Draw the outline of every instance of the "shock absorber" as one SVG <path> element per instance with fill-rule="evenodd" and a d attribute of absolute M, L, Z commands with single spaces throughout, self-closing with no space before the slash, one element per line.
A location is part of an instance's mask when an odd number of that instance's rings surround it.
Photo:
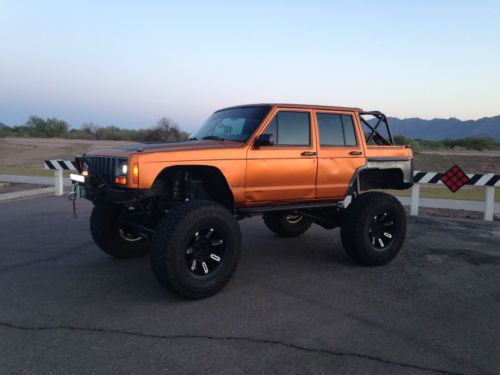
<path fill-rule="evenodd" d="M 171 200 L 176 200 L 174 201 L 183 200 L 184 198 L 183 194 L 184 186 L 184 181 L 186 177 L 182 171 L 176 171 L 172 179 L 169 184 L 168 191 L 168 199 Z"/>

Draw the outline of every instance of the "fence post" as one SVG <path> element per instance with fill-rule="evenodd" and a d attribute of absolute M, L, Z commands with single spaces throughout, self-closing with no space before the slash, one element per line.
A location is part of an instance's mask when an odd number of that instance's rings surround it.
<path fill-rule="evenodd" d="M 54 172 L 55 192 L 55 196 L 62 196 L 64 192 L 63 179 L 63 170 L 56 169 Z"/>
<path fill-rule="evenodd" d="M 485 186 L 485 203 L 484 220 L 489 221 L 493 221 L 494 208 L 495 200 L 495 187 L 493 186 Z"/>
<path fill-rule="evenodd" d="M 414 216 L 418 216 L 419 206 L 420 186 L 420 184 L 416 183 L 412 185 L 411 194 L 411 202 L 410 215 Z"/>

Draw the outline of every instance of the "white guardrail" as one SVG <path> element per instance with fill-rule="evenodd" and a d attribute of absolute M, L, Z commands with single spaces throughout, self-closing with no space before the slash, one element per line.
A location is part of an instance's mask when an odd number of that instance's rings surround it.
<path fill-rule="evenodd" d="M 71 171 L 77 171 L 76 164 L 74 161 L 58 160 L 44 160 L 44 168 L 54 170 L 55 196 L 62 196 L 64 193 L 64 185 L 63 172 L 64 170 Z"/>
<path fill-rule="evenodd" d="M 472 174 L 464 173 L 467 177 L 467 182 L 465 182 L 463 186 L 470 186 L 481 187 L 485 189 L 484 212 L 484 220 L 489 221 L 493 221 L 494 216 L 495 194 L 495 188 L 500 186 L 500 176 L 492 173 L 482 174 Z M 446 173 L 416 171 L 414 174 L 414 184 L 411 189 L 411 198 L 410 215 L 418 216 L 420 196 L 420 186 L 423 184 L 439 184 L 444 186 L 442 179 Z"/>
<path fill-rule="evenodd" d="M 495 198 L 495 188 L 500 186 L 500 176 L 492 173 L 486 174 L 466 174 L 468 180 L 464 186 L 473 186 L 485 188 L 484 213 L 484 220 L 493 222 Z M 441 179 L 446 173 L 416 171 L 414 174 L 414 184 L 411 189 L 411 196 L 410 215 L 418 216 L 420 201 L 420 188 L 422 184 L 439 184 L 445 187 Z M 74 161 L 58 160 L 45 160 L 44 167 L 55 171 L 55 196 L 63 196 L 63 170 L 74 171 L 78 170 Z"/>

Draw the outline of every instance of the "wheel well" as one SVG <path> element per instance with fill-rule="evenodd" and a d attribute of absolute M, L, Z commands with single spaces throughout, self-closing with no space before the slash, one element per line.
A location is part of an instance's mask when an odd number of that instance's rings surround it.
<path fill-rule="evenodd" d="M 382 169 L 374 168 L 376 169 L 365 169 L 361 170 L 357 177 L 359 181 L 361 191 L 373 189 L 406 189 L 409 185 L 404 180 L 404 175 L 402 170 L 398 168 Z"/>
<path fill-rule="evenodd" d="M 152 187 L 155 191 L 162 199 L 170 201 L 192 199 L 204 199 L 214 201 L 228 208 L 233 208 L 234 204 L 234 197 L 225 177 L 218 168 L 209 166 L 175 166 L 165 168 L 157 177 Z"/>

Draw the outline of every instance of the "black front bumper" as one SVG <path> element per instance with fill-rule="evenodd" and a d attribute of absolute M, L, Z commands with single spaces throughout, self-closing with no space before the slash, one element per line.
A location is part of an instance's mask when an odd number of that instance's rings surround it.
<path fill-rule="evenodd" d="M 73 185 L 77 197 L 86 199 L 92 201 L 92 202 L 103 201 L 111 203 L 132 203 L 150 197 L 149 190 L 124 188 L 113 188 L 102 186 L 96 186 L 79 183 Z"/>

